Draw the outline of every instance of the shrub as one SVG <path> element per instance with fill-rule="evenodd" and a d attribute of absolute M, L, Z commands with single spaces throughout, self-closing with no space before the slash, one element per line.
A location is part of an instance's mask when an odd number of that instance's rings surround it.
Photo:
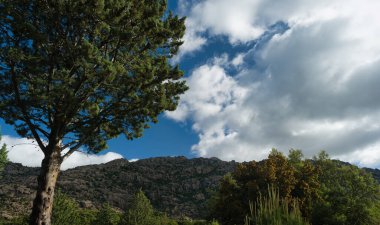
<path fill-rule="evenodd" d="M 81 224 L 79 211 L 80 211 L 79 205 L 71 198 L 63 193 L 59 190 L 55 193 L 54 204 L 53 202 L 52 223 L 54 225 L 68 225 Z"/>
<path fill-rule="evenodd" d="M 125 212 L 120 222 L 120 225 L 179 225 L 175 220 L 171 219 L 165 214 L 159 213 L 155 211 L 149 200 L 145 195 L 141 189 L 136 194 L 132 202 L 130 209 Z"/>
<path fill-rule="evenodd" d="M 108 204 L 104 204 L 101 210 L 97 213 L 95 221 L 91 224 L 94 225 L 118 225 L 120 222 L 121 218 L 121 214 L 116 211 Z"/>

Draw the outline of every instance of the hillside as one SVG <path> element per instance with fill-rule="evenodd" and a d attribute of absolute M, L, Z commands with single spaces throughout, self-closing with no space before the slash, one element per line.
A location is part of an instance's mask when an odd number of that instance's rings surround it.
<path fill-rule="evenodd" d="M 236 167 L 237 163 L 222 161 L 216 158 L 201 158 L 187 159 L 183 157 L 162 157 L 140 160 L 133 163 L 123 159 L 115 160 L 105 164 L 84 166 L 61 172 L 58 183 L 58 188 L 78 201 L 82 208 L 99 208 L 104 202 L 123 210 L 127 209 L 134 193 L 141 188 L 146 194 L 155 208 L 172 216 L 177 217 L 185 216 L 193 218 L 204 218 L 210 192 L 216 188 L 222 176 Z M 27 167 L 15 163 L 10 163 L 5 167 L 4 175 L 0 182 L 0 217 L 6 217 L 10 218 L 15 215 L 26 214 L 31 206 L 36 186 L 36 177 L 40 169 Z M 376 169 L 364 168 L 368 172 L 372 173 L 376 180 L 380 181 L 380 170 Z"/>
<path fill-rule="evenodd" d="M 58 183 L 58 188 L 77 200 L 82 207 L 91 208 L 98 207 L 107 202 L 113 206 L 123 210 L 127 208 L 131 198 L 136 191 L 141 188 L 146 194 L 155 208 L 176 217 L 185 216 L 193 218 L 203 218 L 206 211 L 207 200 L 210 195 L 210 191 L 216 188 L 221 177 L 235 168 L 236 162 L 225 162 L 215 158 L 207 159 L 203 158 L 187 159 L 183 157 L 163 157 L 140 160 L 133 163 L 123 159 L 115 160 L 105 164 L 79 167 L 61 172 Z M 3 217 L 11 217 L 16 214 L 26 213 L 30 207 L 36 187 L 36 177 L 40 168 L 25 167 L 20 164 L 10 163 L 5 169 L 3 178 L 0 182 L 0 212 Z"/>

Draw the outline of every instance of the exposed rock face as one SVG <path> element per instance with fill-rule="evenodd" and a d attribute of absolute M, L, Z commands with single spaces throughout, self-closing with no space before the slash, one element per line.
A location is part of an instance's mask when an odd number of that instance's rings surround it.
<path fill-rule="evenodd" d="M 212 190 L 215 190 L 221 177 L 228 172 L 232 172 L 238 163 L 232 162 L 225 162 L 215 158 L 207 159 L 203 158 L 187 159 L 183 157 L 163 157 L 140 160 L 133 163 L 123 159 L 119 159 L 105 164 L 79 167 L 62 172 L 59 178 L 58 187 L 65 193 L 74 198 L 85 208 L 98 207 L 105 202 L 124 210 L 127 209 L 130 201 L 135 192 L 141 188 L 146 194 L 155 208 L 172 216 L 187 216 L 193 218 L 201 218 L 205 216 L 207 202 Z M 3 178 L 0 182 L 0 201 L 3 202 L 0 212 L 4 215 L 27 213 L 33 200 L 37 182 L 36 178 L 40 169 L 25 167 L 20 164 L 10 163 L 5 169 Z"/>

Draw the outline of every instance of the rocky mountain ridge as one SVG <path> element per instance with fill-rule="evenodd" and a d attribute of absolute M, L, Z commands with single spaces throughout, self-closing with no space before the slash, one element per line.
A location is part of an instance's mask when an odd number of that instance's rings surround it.
<path fill-rule="evenodd" d="M 102 204 L 107 203 L 121 210 L 127 209 L 132 197 L 137 190 L 142 189 L 150 200 L 155 208 L 174 217 L 204 218 L 207 207 L 207 201 L 213 191 L 217 188 L 220 178 L 227 173 L 233 171 L 237 164 L 235 161 L 227 162 L 214 158 L 200 158 L 188 159 L 184 157 L 160 157 L 140 160 L 135 162 L 129 162 L 124 159 L 115 160 L 105 164 L 83 166 L 61 172 L 57 185 L 60 190 L 78 201 L 81 207 L 88 208 L 100 208 Z M 11 218 L 17 215 L 28 214 L 34 197 L 37 183 L 36 178 L 39 172 L 39 168 L 26 167 L 16 163 L 10 163 L 6 166 L 3 176 L 0 180 L 0 217 Z M 372 174 L 376 180 L 380 181 L 380 169 L 363 168 Z"/>
<path fill-rule="evenodd" d="M 146 194 L 155 208 L 171 216 L 178 217 L 185 216 L 193 218 L 201 218 L 205 216 L 207 205 L 207 200 L 218 185 L 220 179 L 225 173 L 233 171 L 237 164 L 233 161 L 225 162 L 215 158 L 206 159 L 200 158 L 188 159 L 184 157 L 160 157 L 140 160 L 132 162 L 122 159 L 115 160 L 105 164 L 84 166 L 62 171 L 57 185 L 60 190 L 77 200 L 83 208 L 99 208 L 102 204 L 107 203 L 122 210 L 127 209 L 131 199 L 135 192 L 141 188 Z M 0 181 L 0 216 L 11 217 L 15 214 L 26 214 L 31 206 L 37 184 L 36 179 L 40 168 L 25 167 L 16 163 L 9 163 L 5 169 L 3 177 Z"/>

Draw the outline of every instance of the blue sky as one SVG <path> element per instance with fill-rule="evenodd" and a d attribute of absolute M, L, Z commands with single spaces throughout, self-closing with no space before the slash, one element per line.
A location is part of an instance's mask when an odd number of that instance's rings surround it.
<path fill-rule="evenodd" d="M 121 137 L 109 142 L 109 149 L 98 156 L 88 156 L 76 155 L 66 164 L 65 168 L 91 163 L 102 163 L 116 158 L 137 159 L 159 156 L 218 157 L 224 160 L 261 160 L 274 147 L 286 153 L 291 148 L 301 149 L 308 158 L 323 149 L 335 158 L 351 162 L 361 166 L 380 167 L 380 83 L 380 46 L 378 39 L 380 32 L 379 16 L 380 4 L 377 0 L 323 0 L 315 1 L 293 0 L 240 0 L 233 3 L 229 0 L 169 0 L 169 8 L 179 15 L 187 17 L 186 24 L 187 28 L 183 44 L 178 55 L 173 59 L 185 72 L 185 79 L 191 89 L 182 96 L 178 110 L 160 115 L 159 122 L 146 131 L 141 139 L 128 141 Z M 41 160 L 26 149 L 30 141 L 17 139 L 12 129 L 1 123 L 5 143 L 20 144 L 11 151 L 12 160 L 30 165 Z"/>

